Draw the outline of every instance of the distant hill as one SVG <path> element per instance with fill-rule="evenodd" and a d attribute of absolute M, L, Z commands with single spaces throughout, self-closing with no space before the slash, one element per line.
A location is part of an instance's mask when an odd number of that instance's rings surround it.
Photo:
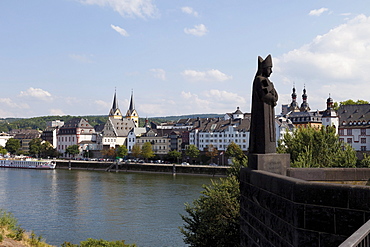
<path fill-rule="evenodd" d="M 45 116 L 30 118 L 0 118 L 0 132 L 8 132 L 13 129 L 35 129 L 44 130 L 46 127 L 46 122 L 50 121 L 59 120 L 66 122 L 75 117 L 80 117 L 88 120 L 89 123 L 93 126 L 105 123 L 107 119 L 108 115 L 88 116 L 74 116 L 67 115 L 63 116 Z M 203 118 L 207 118 L 222 117 L 222 114 L 195 114 L 191 115 L 171 116 L 149 118 L 148 120 L 152 122 L 159 123 L 175 121 L 186 118 L 196 118 L 198 117 Z M 145 118 L 139 118 L 139 126 L 144 126 L 145 122 Z"/>

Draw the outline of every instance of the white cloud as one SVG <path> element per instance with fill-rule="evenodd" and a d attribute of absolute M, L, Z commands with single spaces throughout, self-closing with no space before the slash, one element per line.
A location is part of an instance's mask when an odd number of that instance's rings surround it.
<path fill-rule="evenodd" d="M 184 31 L 187 35 L 188 34 L 196 36 L 204 36 L 207 32 L 208 34 L 208 31 L 205 25 L 203 24 L 198 24 L 200 25 L 195 25 L 194 28 L 185 28 Z"/>
<path fill-rule="evenodd" d="M 56 116 L 60 116 L 67 115 L 60 109 L 50 109 L 49 111 L 49 115 Z"/>
<path fill-rule="evenodd" d="M 311 10 L 309 13 L 310 16 L 319 16 L 325 12 L 328 11 L 328 8 L 321 8 L 319 9 Z"/>
<path fill-rule="evenodd" d="M 107 112 L 111 107 L 110 103 L 111 105 L 111 103 L 106 102 L 102 100 L 95 100 L 94 102 L 96 106 L 100 109 L 104 109 L 102 110 L 106 109 Z"/>
<path fill-rule="evenodd" d="M 93 56 L 91 55 L 82 55 L 74 54 L 70 54 L 69 57 L 74 60 L 81 63 L 93 63 L 93 62 L 90 58 Z"/>
<path fill-rule="evenodd" d="M 185 78 L 186 78 L 191 81 L 224 81 L 232 79 L 232 76 L 229 76 L 225 74 L 218 70 L 213 69 L 211 70 L 206 71 L 186 70 L 181 73 Z"/>
<path fill-rule="evenodd" d="M 162 80 L 166 80 L 166 74 L 165 70 L 161 69 L 150 69 L 151 73 L 152 71 L 154 75 L 154 77 L 158 78 Z"/>
<path fill-rule="evenodd" d="M 7 98 L 0 98 L 0 103 L 3 107 L 4 108 L 11 108 L 24 109 L 28 109 L 30 108 L 28 104 L 24 103 L 17 103 L 12 100 L 13 99 Z M 5 106 L 7 107 L 4 107 Z"/>
<path fill-rule="evenodd" d="M 111 7 L 114 11 L 118 12 L 121 16 L 126 17 L 134 17 L 136 16 L 141 18 L 150 17 L 155 17 L 158 15 L 158 11 L 152 0 L 77 0 L 84 4 L 92 5 L 107 6 Z"/>
<path fill-rule="evenodd" d="M 181 8 L 182 12 L 187 14 L 192 15 L 196 17 L 198 16 L 198 12 L 194 11 L 193 8 L 189 7 L 185 6 L 187 7 L 183 7 Z"/>
<path fill-rule="evenodd" d="M 299 91 L 303 89 L 303 84 L 305 84 L 311 101 L 323 105 L 322 101 L 326 99 L 330 92 L 334 101 L 340 101 L 352 98 L 355 100 L 360 99 L 369 99 L 368 93 L 370 89 L 368 68 L 370 67 L 370 18 L 364 15 L 360 15 L 335 28 L 334 28 L 327 33 L 316 37 L 311 43 L 305 45 L 298 49 L 293 50 L 275 59 L 274 60 L 276 74 L 290 79 L 290 86 L 294 80 L 301 88 Z M 320 109 L 324 107 L 319 106 L 312 109 Z M 281 77 L 280 82 L 285 81 Z"/>
<path fill-rule="evenodd" d="M 31 87 L 25 91 L 21 91 L 19 96 L 22 97 L 27 97 L 36 98 L 36 99 L 44 101 L 48 101 L 52 100 L 52 95 L 48 92 L 39 88 L 35 88 Z"/>
<path fill-rule="evenodd" d="M 242 97 L 235 93 L 224 91 L 219 90 L 215 89 L 212 89 L 208 91 L 204 94 L 209 98 L 211 98 L 219 102 L 228 103 L 235 103 L 238 105 L 245 105 L 246 103 L 246 99 Z"/>
<path fill-rule="evenodd" d="M 126 30 L 125 30 L 122 28 L 118 26 L 116 26 L 112 24 L 111 23 L 111 28 L 113 29 L 121 35 L 125 37 L 128 37 L 129 35 Z"/>

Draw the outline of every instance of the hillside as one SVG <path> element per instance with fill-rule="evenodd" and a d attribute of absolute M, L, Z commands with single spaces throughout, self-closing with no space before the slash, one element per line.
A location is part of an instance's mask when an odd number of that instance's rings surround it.
<path fill-rule="evenodd" d="M 13 129 L 25 128 L 28 129 L 35 129 L 44 130 L 46 127 L 46 122 L 50 121 L 59 120 L 66 122 L 75 117 L 81 117 L 88 120 L 89 123 L 93 126 L 105 123 L 107 119 L 107 115 L 93 116 L 74 116 L 66 115 L 64 116 L 45 116 L 30 118 L 4 118 L 0 119 L 0 132 L 8 132 Z M 192 115 L 171 116 L 163 117 L 157 117 L 147 119 L 151 122 L 159 123 L 175 121 L 179 119 L 188 118 L 198 118 L 196 117 L 205 118 L 220 117 L 224 115 L 218 114 L 196 114 Z M 144 126 L 145 122 L 145 118 L 139 118 L 139 126 Z"/>

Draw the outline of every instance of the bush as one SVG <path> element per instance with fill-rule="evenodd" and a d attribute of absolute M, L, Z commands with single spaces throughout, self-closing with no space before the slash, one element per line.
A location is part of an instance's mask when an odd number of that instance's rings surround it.
<path fill-rule="evenodd" d="M 65 242 L 60 246 L 65 247 L 136 247 L 136 245 L 134 244 L 132 245 L 123 243 L 125 242 L 124 240 L 118 241 L 109 241 L 101 239 L 100 240 L 89 238 L 85 241 L 81 241 L 80 244 L 81 245 L 76 245 L 69 242 Z"/>

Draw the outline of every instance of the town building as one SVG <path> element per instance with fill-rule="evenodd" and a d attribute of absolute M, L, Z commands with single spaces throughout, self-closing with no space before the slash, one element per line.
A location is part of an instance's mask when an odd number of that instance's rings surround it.
<path fill-rule="evenodd" d="M 133 106 L 134 105 L 133 98 L 131 96 L 130 108 L 133 108 L 132 112 L 129 108 L 128 112 L 133 113 L 137 118 L 131 118 L 123 117 L 118 105 L 118 102 L 115 91 L 113 99 L 112 107 L 109 112 L 108 118 L 105 124 L 104 124 L 95 128 L 97 134 L 96 141 L 99 150 L 114 148 L 114 149 L 119 146 L 123 145 L 127 145 L 127 138 L 129 134 L 135 127 L 138 122 L 138 114 L 137 113 Z"/>
<path fill-rule="evenodd" d="M 57 135 L 59 131 L 59 128 L 63 126 L 64 124 L 64 122 L 59 120 L 54 120 L 56 121 L 48 121 L 46 124 L 46 128 L 42 133 L 41 138 L 43 141 L 47 141 L 55 148 L 57 148 Z"/>
<path fill-rule="evenodd" d="M 15 137 L 12 138 L 19 140 L 21 145 L 20 151 L 21 151 L 24 153 L 28 153 L 29 151 L 29 142 L 34 139 L 36 138 L 40 138 L 41 136 L 41 131 L 33 129 L 12 129 L 9 134 Z"/>
<path fill-rule="evenodd" d="M 302 99 L 303 101 L 300 107 L 298 109 L 298 102 L 296 101 L 297 95 L 295 92 L 295 87 L 293 87 L 292 100 L 288 108 L 289 112 L 286 114 L 286 118 L 292 122 L 296 127 L 307 127 L 309 126 L 314 128 L 317 129 L 321 128 L 322 124 L 322 114 L 318 111 L 309 111 L 311 110 L 309 106 L 307 99 L 308 98 L 305 87 L 303 90 Z M 284 113 L 284 109 L 283 107 L 283 111 Z"/>
<path fill-rule="evenodd" d="M 132 91 L 131 95 L 130 104 L 125 117 L 126 117 L 126 119 L 134 121 L 135 127 L 139 127 L 139 116 L 135 108 L 133 93 Z"/>
<path fill-rule="evenodd" d="M 226 114 L 224 118 L 198 119 L 194 124 L 194 128 L 190 131 L 189 136 L 189 144 L 194 145 L 201 151 L 205 151 L 211 144 L 220 151 L 225 151 L 229 144 L 233 142 L 240 146 L 241 149 L 246 152 L 249 146 L 249 140 L 250 118 L 248 117 L 244 118 L 244 114 L 243 114 L 238 107 L 237 109 L 232 115 Z"/>
<path fill-rule="evenodd" d="M 7 133 L 0 133 L 0 146 L 5 147 L 6 143 L 9 139 L 13 138 L 14 136 Z"/>
<path fill-rule="evenodd" d="M 65 152 L 68 146 L 75 145 L 79 145 L 80 151 L 81 151 L 79 156 L 81 156 L 83 151 L 86 151 L 96 149 L 96 137 L 94 128 L 88 122 L 88 121 L 82 118 L 73 118 L 65 123 L 59 130 L 57 137 L 57 151 L 61 153 L 65 157 L 70 157 Z"/>
<path fill-rule="evenodd" d="M 370 151 L 370 104 L 364 104 L 360 105 L 341 105 L 338 111 L 339 119 L 339 137 L 341 141 L 350 144 L 356 151 L 360 151 L 364 152 L 366 151 Z"/>

